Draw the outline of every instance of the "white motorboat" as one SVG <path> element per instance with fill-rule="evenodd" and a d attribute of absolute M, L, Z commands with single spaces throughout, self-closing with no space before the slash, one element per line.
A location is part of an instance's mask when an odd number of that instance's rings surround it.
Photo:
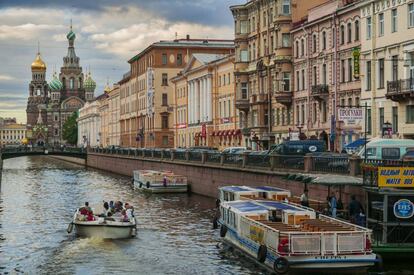
<path fill-rule="evenodd" d="M 138 170 L 135 170 L 133 173 L 134 188 L 142 191 L 154 193 L 184 193 L 188 191 L 188 187 L 187 178 L 183 176 L 177 175 L 169 171 Z"/>
<path fill-rule="evenodd" d="M 136 234 L 136 222 L 135 218 L 132 218 L 128 221 L 123 221 L 116 217 L 102 217 L 94 216 L 94 221 L 87 221 L 85 216 L 80 214 L 78 209 L 74 215 L 73 220 L 69 225 L 67 230 L 70 234 L 74 226 L 77 235 L 83 237 L 94 237 L 106 239 L 122 239 L 134 237 Z"/>

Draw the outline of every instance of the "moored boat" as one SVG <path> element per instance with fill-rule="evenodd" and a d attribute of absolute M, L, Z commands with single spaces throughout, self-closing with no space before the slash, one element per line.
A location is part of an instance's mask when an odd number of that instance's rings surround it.
<path fill-rule="evenodd" d="M 70 223 L 67 231 L 70 234 L 74 226 L 77 235 L 83 237 L 94 237 L 106 239 L 124 239 L 134 237 L 136 234 L 136 222 L 135 218 L 132 218 L 127 221 L 124 221 L 120 218 L 114 217 L 104 217 L 94 216 L 93 220 L 90 221 L 86 220 L 85 215 L 80 214 L 79 210 L 77 210 L 73 217 L 73 221 Z"/>
<path fill-rule="evenodd" d="M 170 171 L 139 170 L 133 171 L 133 176 L 134 188 L 142 191 L 154 193 L 184 193 L 188 191 L 188 187 L 187 178 L 183 176 L 176 175 Z"/>
<path fill-rule="evenodd" d="M 347 269 L 365 269 L 375 265 L 380 266 L 380 260 L 371 250 L 371 230 L 317 213 L 312 209 L 278 201 L 256 200 L 237 200 L 235 201 L 225 201 L 220 204 L 220 235 L 225 242 L 235 247 L 276 273 L 283 274 L 292 269 L 327 270 L 336 269 L 340 270 Z"/>

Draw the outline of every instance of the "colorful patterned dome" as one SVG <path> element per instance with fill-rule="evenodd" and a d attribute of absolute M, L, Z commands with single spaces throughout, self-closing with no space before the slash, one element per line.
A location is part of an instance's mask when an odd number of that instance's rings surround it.
<path fill-rule="evenodd" d="M 38 53 L 35 60 L 31 65 L 31 69 L 33 70 L 37 70 L 44 71 L 46 70 L 46 65 L 42 59 L 41 58 L 40 53 Z"/>
<path fill-rule="evenodd" d="M 89 73 L 86 78 L 84 82 L 84 87 L 85 89 L 94 90 L 96 87 L 96 83 L 92 78 L 90 73 Z"/>
<path fill-rule="evenodd" d="M 66 37 L 67 37 L 68 40 L 75 40 L 76 36 L 74 32 L 72 31 L 72 27 L 69 33 L 68 33 Z"/>
<path fill-rule="evenodd" d="M 60 91 L 63 87 L 63 84 L 62 83 L 58 78 L 56 74 L 57 73 L 55 73 L 52 80 L 49 84 L 49 88 L 52 92 L 56 91 Z"/>

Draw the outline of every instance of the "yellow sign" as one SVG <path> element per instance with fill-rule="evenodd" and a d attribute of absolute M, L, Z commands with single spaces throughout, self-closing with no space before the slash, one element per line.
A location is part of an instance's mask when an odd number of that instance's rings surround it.
<path fill-rule="evenodd" d="M 258 243 L 262 243 L 264 235 L 264 230 L 256 226 L 250 225 L 250 239 L 257 242 Z"/>
<path fill-rule="evenodd" d="M 397 187 L 414 188 L 414 167 L 378 167 L 378 187 Z"/>
<path fill-rule="evenodd" d="M 354 70 L 353 74 L 355 79 L 359 79 L 360 77 L 360 49 L 358 48 L 353 48 L 352 52 L 354 64 Z"/>

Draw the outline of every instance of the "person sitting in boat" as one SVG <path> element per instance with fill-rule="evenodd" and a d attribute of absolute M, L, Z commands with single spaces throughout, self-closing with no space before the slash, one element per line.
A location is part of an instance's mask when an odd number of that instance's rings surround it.
<path fill-rule="evenodd" d="M 167 178 L 164 174 L 163 182 L 163 186 L 166 187 L 167 185 Z"/>
<path fill-rule="evenodd" d="M 122 218 L 121 221 L 124 222 L 129 222 L 129 219 L 127 215 L 126 210 L 125 209 L 121 211 Z"/>
<path fill-rule="evenodd" d="M 90 221 L 95 221 L 95 218 L 92 211 L 89 211 L 87 215 L 87 219 L 85 220 Z"/>
<path fill-rule="evenodd" d="M 105 202 L 104 200 L 103 209 L 104 207 L 103 213 L 99 216 L 104 217 L 108 216 L 108 212 L 109 213 L 111 212 L 108 202 Z"/>
<path fill-rule="evenodd" d="M 134 210 L 133 205 L 132 207 L 129 203 L 125 203 L 125 205 L 126 213 L 129 219 L 133 218 L 134 216 Z"/>
<path fill-rule="evenodd" d="M 89 206 L 89 202 L 85 202 L 85 205 L 79 209 L 79 213 L 82 215 L 88 215 L 88 212 L 92 212 L 92 210 Z"/>
<path fill-rule="evenodd" d="M 110 201 L 109 204 L 110 211 L 113 213 L 115 212 L 114 209 L 115 211 L 114 201 Z"/>

